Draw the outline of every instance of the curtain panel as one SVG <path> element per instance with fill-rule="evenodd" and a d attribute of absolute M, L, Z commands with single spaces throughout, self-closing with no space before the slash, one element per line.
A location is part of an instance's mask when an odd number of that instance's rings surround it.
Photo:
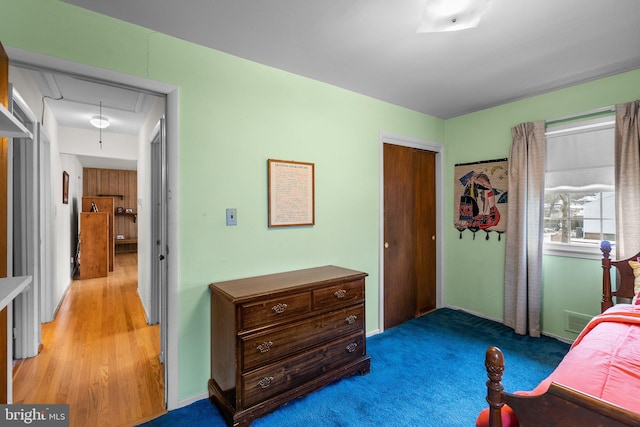
<path fill-rule="evenodd" d="M 510 150 L 508 174 L 509 202 L 508 208 L 505 259 L 504 308 L 504 323 L 522 335 L 528 334 L 534 337 L 540 337 L 540 321 L 542 290 L 542 249 L 544 222 L 544 184 L 546 149 L 544 120 L 516 125 L 512 130 L 513 143 Z"/>
<path fill-rule="evenodd" d="M 616 236 L 616 259 L 622 259 L 627 258 L 637 253 L 640 239 L 640 122 L 639 118 L 640 100 L 632 102 L 616 105 L 615 146 L 615 174 Z"/>

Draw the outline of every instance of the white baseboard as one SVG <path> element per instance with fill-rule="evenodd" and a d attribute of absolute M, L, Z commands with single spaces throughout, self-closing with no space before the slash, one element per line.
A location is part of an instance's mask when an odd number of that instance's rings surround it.
<path fill-rule="evenodd" d="M 456 306 L 447 305 L 443 307 L 459 311 L 465 312 L 472 315 L 489 320 L 491 320 L 502 324 L 503 323 L 503 319 L 495 318 L 489 316 Z"/>
<path fill-rule="evenodd" d="M 178 400 L 178 406 L 171 409 L 176 409 L 187 406 L 203 399 L 208 399 L 209 396 L 207 392 L 191 397 L 186 399 Z"/>
<path fill-rule="evenodd" d="M 548 337 L 553 338 L 559 341 L 569 344 L 573 344 L 574 340 L 564 337 L 553 334 L 542 332 L 541 334 Z"/>
<path fill-rule="evenodd" d="M 459 307 L 451 306 L 445 306 L 448 308 L 455 310 L 462 311 L 474 315 L 474 316 L 494 321 L 503 324 L 503 319 L 494 318 L 475 312 L 465 309 Z M 556 339 L 560 341 L 566 343 L 571 344 L 575 341 L 564 337 L 542 331 L 541 330 L 541 335 Z"/>
<path fill-rule="evenodd" d="M 136 292 L 143 308 L 144 313 L 145 315 L 145 319 L 147 324 L 150 325 L 150 319 L 149 312 L 146 307 L 145 302 L 140 294 L 139 289 L 139 287 Z"/>
<path fill-rule="evenodd" d="M 378 334 L 381 333 L 380 329 L 375 329 L 375 330 L 367 332 L 366 335 L 366 337 L 370 337 Z"/>

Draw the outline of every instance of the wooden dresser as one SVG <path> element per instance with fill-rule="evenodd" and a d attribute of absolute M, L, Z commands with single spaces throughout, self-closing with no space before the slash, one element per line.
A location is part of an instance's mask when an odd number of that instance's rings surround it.
<path fill-rule="evenodd" d="M 369 372 L 370 360 L 366 353 L 365 324 L 365 273 L 334 266 L 326 266 L 210 284 L 211 298 L 211 378 L 208 384 L 210 400 L 219 408 L 229 425 L 249 425 L 253 419 L 263 416 L 280 405 L 308 393 L 342 377 L 356 373 L 365 374 Z"/>

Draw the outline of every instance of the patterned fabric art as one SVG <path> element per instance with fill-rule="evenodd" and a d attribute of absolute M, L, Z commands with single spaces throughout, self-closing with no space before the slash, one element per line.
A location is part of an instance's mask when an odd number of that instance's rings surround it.
<path fill-rule="evenodd" d="M 508 159 L 500 159 L 455 165 L 454 173 L 455 177 L 454 194 L 454 226 L 459 230 L 461 239 L 463 231 L 467 229 L 472 232 L 475 240 L 475 233 L 481 230 L 486 232 L 486 240 L 490 239 L 488 234 L 493 231 L 497 233 L 500 241 L 500 235 L 506 231 L 506 221 L 508 197 Z"/>

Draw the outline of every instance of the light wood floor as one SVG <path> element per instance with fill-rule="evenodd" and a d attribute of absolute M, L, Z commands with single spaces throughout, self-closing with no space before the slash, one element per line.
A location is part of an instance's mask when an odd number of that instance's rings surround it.
<path fill-rule="evenodd" d="M 115 258 L 114 271 L 106 278 L 73 281 L 58 311 L 55 320 L 42 326 L 42 349 L 38 356 L 20 361 L 14 366 L 13 385 L 13 403 L 43 404 L 66 403 L 70 405 L 70 426 L 126 426 L 135 425 L 164 413 L 162 367 L 159 361 L 159 327 L 146 325 L 144 313 L 137 291 L 137 254 L 118 254 Z"/>

